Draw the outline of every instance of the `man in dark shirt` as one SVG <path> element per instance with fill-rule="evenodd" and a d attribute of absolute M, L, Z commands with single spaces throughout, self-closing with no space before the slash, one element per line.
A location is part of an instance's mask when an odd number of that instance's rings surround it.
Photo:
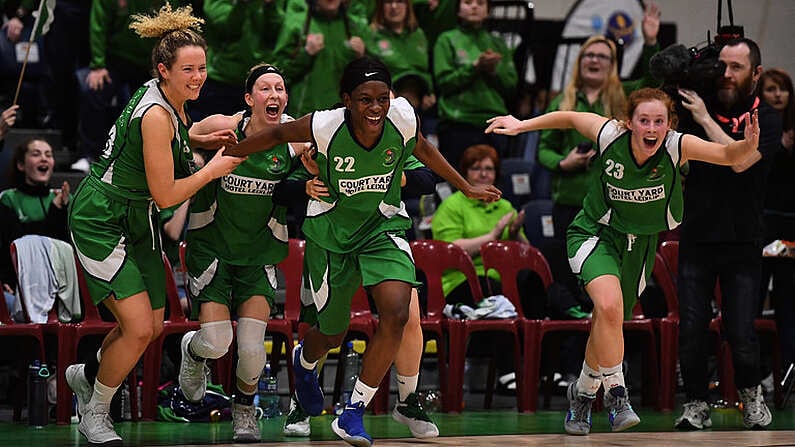
<path fill-rule="evenodd" d="M 748 428 L 762 428 L 770 424 L 772 417 L 765 403 L 761 388 L 759 345 L 753 322 L 757 314 L 761 268 L 762 228 L 762 211 L 767 178 L 773 156 L 778 148 L 781 131 L 781 119 L 778 113 L 752 93 L 762 71 L 760 51 L 756 43 L 748 39 L 737 39 L 729 42 L 722 48 L 719 58 L 726 66 L 723 76 L 717 80 L 717 94 L 713 100 L 707 100 L 707 106 L 692 92 L 682 91 L 683 106 L 692 111 L 696 129 L 682 129 L 716 142 L 724 143 L 743 138 L 744 116 L 758 108 L 761 133 L 759 147 L 746 159 L 731 167 L 717 166 L 699 162 L 690 162 L 684 193 L 685 214 L 682 226 L 679 259 L 678 286 L 680 321 L 680 362 L 686 393 L 683 415 L 676 420 L 676 428 L 693 430 L 711 426 L 708 398 L 708 373 L 707 362 L 710 340 L 708 328 L 712 313 L 710 303 L 717 280 L 720 286 L 723 329 L 731 347 L 736 383 L 743 406 L 743 423 Z"/>

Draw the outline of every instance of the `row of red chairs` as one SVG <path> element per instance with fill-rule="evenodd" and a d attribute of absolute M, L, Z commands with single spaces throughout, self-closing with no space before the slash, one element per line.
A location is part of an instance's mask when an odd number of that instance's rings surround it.
<path fill-rule="evenodd" d="M 468 341 L 473 334 L 484 331 L 498 331 L 510 333 L 514 340 L 514 358 L 517 377 L 517 407 L 522 412 L 534 412 L 537 407 L 541 347 L 545 336 L 553 332 L 590 330 L 591 320 L 572 320 L 530 319 L 523 316 L 516 277 L 521 270 L 529 270 L 539 277 L 545 289 L 553 282 L 548 264 L 539 250 L 527 244 L 510 241 L 495 241 L 485 244 L 481 249 L 484 265 L 499 272 L 503 282 L 503 293 L 517 308 L 518 318 L 502 320 L 451 320 L 442 316 L 445 303 L 440 279 L 445 270 L 454 269 L 464 272 L 476 302 L 484 297 L 469 255 L 453 243 L 429 240 L 411 242 L 415 264 L 425 275 L 427 282 L 427 305 L 421 324 L 426 337 L 437 341 L 439 380 L 445 412 L 460 412 L 463 407 L 464 365 Z M 665 296 L 668 312 L 664 318 L 650 319 L 637 312 L 635 318 L 624 323 L 624 331 L 644 335 L 644 404 L 656 401 L 658 409 L 672 410 L 676 383 L 675 373 L 678 348 L 678 307 L 676 299 L 676 277 L 678 246 L 677 242 L 664 242 L 659 250 L 652 275 Z M 77 348 L 83 336 L 107 334 L 116 324 L 101 319 L 96 307 L 89 301 L 82 270 L 77 262 L 85 318 L 79 323 L 59 323 L 54 313 L 45 325 L 16 324 L 10 319 L 4 302 L 0 304 L 0 336 L 27 336 L 39 345 L 40 358 L 44 358 L 44 336 L 55 335 L 58 341 L 58 391 L 57 422 L 68 423 L 72 406 L 71 392 L 66 384 L 64 373 L 66 366 L 76 361 Z M 198 329 L 198 322 L 189 320 L 180 307 L 175 281 L 168 261 L 164 260 L 167 273 L 168 311 L 163 333 L 147 350 L 143 357 L 142 419 L 154 419 L 156 412 L 156 400 L 163 344 L 166 337 Z M 287 294 L 283 319 L 272 319 L 268 325 L 268 333 L 285 346 L 287 366 L 291 373 L 294 334 L 302 335 L 307 328 L 299 325 L 301 284 L 304 244 L 302 240 L 290 239 L 289 256 L 278 265 L 285 275 Z M 377 319 L 371 314 L 364 290 L 360 288 L 353 301 L 350 334 L 371 338 L 377 327 Z M 728 401 L 735 392 L 733 385 L 730 357 L 725 344 L 718 351 L 721 356 L 721 381 Z M 233 385 L 232 364 L 233 352 L 216 362 L 216 378 L 230 393 Z M 387 411 L 390 378 L 386 376 L 372 405 L 376 414 Z M 775 326 L 770 320 L 757 320 L 757 329 L 775 333 Z M 720 336 L 720 316 L 710 326 Z M 274 355 L 282 351 L 274 346 Z M 777 386 L 776 399 L 782 392 Z M 184 257 L 184 244 L 179 253 Z M 485 407 L 490 406 L 490 394 Z M 290 391 L 293 386 L 290 372 Z"/>

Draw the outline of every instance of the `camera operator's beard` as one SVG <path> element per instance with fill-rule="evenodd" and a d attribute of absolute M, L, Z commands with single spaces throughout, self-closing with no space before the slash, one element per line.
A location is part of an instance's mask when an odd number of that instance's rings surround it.
<path fill-rule="evenodd" d="M 724 84 L 720 85 L 717 91 L 717 98 L 721 105 L 728 109 L 734 106 L 745 97 L 751 95 L 753 88 L 753 78 L 750 76 L 741 81 L 740 86 L 730 81 Z"/>

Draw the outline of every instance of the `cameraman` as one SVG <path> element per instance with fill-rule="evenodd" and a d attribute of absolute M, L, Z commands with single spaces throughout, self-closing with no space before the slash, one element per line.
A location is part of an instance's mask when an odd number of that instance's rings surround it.
<path fill-rule="evenodd" d="M 716 80 L 717 95 L 705 104 L 693 91 L 681 90 L 682 105 L 693 113 L 694 128 L 681 130 L 722 144 L 743 138 L 744 116 L 758 108 L 761 132 L 758 150 L 736 165 L 725 167 L 691 161 L 684 190 L 684 218 L 681 228 L 678 281 L 680 324 L 679 347 L 681 367 L 686 393 L 684 412 L 674 423 L 677 429 L 692 430 L 711 426 L 707 366 L 709 335 L 708 327 L 712 314 L 710 303 L 717 279 L 722 295 L 721 309 L 725 339 L 730 343 L 735 374 L 734 378 L 743 406 L 743 422 L 746 428 L 765 428 L 772 420 L 760 385 L 761 379 L 759 345 L 753 323 L 758 309 L 762 240 L 762 211 L 767 178 L 773 156 L 778 149 L 782 130 L 780 114 L 752 93 L 762 71 L 760 50 L 755 42 L 746 38 L 730 40 L 720 51 L 719 59 L 726 67 L 722 76 Z"/>

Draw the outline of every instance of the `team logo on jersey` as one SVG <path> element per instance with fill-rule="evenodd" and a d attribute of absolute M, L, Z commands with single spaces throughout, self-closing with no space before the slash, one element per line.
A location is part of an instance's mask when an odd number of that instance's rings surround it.
<path fill-rule="evenodd" d="M 384 151 L 384 161 L 383 165 L 384 167 L 388 167 L 392 166 L 395 162 L 396 160 L 395 153 L 395 149 L 389 148 Z"/>
<path fill-rule="evenodd" d="M 608 196 L 611 201 L 638 203 L 646 203 L 665 199 L 665 189 L 663 185 L 654 186 L 645 188 L 631 189 L 625 189 L 617 187 L 607 183 Z"/>
<path fill-rule="evenodd" d="M 283 160 L 276 155 L 273 155 L 270 160 L 270 164 L 267 169 L 270 173 L 274 174 L 278 174 L 284 170 L 285 164 Z"/>
<path fill-rule="evenodd" d="M 654 167 L 656 168 L 653 168 L 647 180 L 650 181 L 656 181 L 661 179 L 664 175 L 661 173 L 659 167 Z"/>

